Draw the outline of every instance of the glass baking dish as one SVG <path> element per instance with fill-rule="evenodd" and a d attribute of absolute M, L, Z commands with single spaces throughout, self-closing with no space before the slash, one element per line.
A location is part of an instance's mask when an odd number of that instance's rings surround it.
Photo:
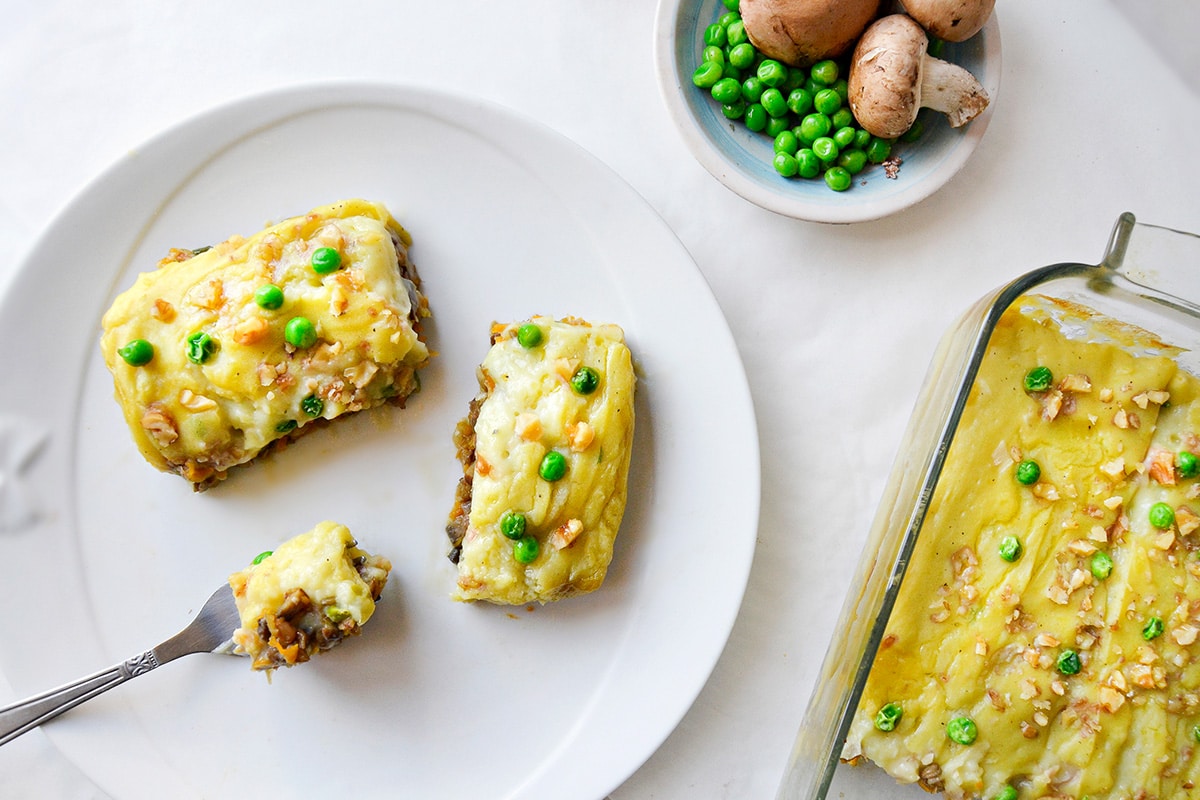
<path fill-rule="evenodd" d="M 1192 298 L 1200 299 L 1200 236 L 1139 222 L 1128 212 L 1118 218 L 1100 264 L 1059 263 L 1029 272 L 980 300 L 949 329 L 936 351 L 878 509 L 808 707 L 805 711 L 776 800 L 824 799 L 839 768 L 840 754 L 888 621 L 953 438 L 994 327 L 1005 310 L 1019 298 L 1031 292 L 1084 305 L 1104 316 L 1151 331 L 1163 342 L 1181 350 L 1174 356 L 1180 367 L 1200 376 L 1200 307 Z M 893 780 L 872 764 L 840 770 L 874 770 L 891 785 Z"/>

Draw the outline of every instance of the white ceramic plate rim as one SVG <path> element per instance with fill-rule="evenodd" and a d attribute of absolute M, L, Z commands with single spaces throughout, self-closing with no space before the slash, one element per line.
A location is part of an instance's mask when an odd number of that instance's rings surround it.
<path fill-rule="evenodd" d="M 89 512 L 128 513 L 79 499 L 112 488 L 109 476 L 80 474 L 86 463 L 109 457 L 87 452 L 88 442 L 114 435 L 91 407 L 113 401 L 82 394 L 96 379 L 95 325 L 108 299 L 133 268 L 129 263 L 179 198 L 187 195 L 224 150 L 310 114 L 354 117 L 350 110 L 372 109 L 406 123 L 450 125 L 497 148 L 496 162 L 549 185 L 565 225 L 579 225 L 606 274 L 584 278 L 612 284 L 611 296 L 633 311 L 626 329 L 642 369 L 636 454 L 645 484 L 631 492 L 626 528 L 670 511 L 676 524 L 652 531 L 623 531 L 622 541 L 662 560 L 655 565 L 613 562 L 619 587 L 546 609 L 542 625 L 588 624 L 607 613 L 622 624 L 592 686 L 581 693 L 561 743 L 536 757 L 528 774 L 482 793 L 515 798 L 600 797 L 621 783 L 663 742 L 695 699 L 720 655 L 740 606 L 756 541 L 759 499 L 758 441 L 750 395 L 735 344 L 714 298 L 683 246 L 641 197 L 596 159 L 552 130 L 488 103 L 419 88 L 350 81 L 290 88 L 240 100 L 204 113 L 148 141 L 95 180 L 56 217 L 22 266 L 0 304 L 0 362 L 13 384 L 46 390 L 9 397 L 0 406 L 0 506 L 9 529 L 0 531 L 6 588 L 36 604 L 53 626 L 12 635 L 0 656 L 5 673 L 19 692 L 29 693 L 135 653 L 102 609 L 83 607 L 109 580 L 90 559 L 118 563 L 83 532 Z M 117 798 L 150 796 L 167 781 L 178 797 L 206 796 L 214 786 L 181 775 L 171 756 L 183 743 L 154 739 L 138 698 L 170 697 L 176 682 L 192 686 L 205 703 L 219 705 L 231 679 L 240 685 L 243 663 L 195 656 L 138 679 L 44 728 L 63 752 Z M 322 670 L 336 675 L 342 663 L 362 668 L 372 645 L 370 626 L 362 640 L 281 677 L 308 682 Z M 186 746 L 201 752 L 254 733 L 232 719 L 218 730 L 187 730 Z M 436 324 L 449 345 L 451 327 L 470 326 L 484 342 L 489 320 L 436 317 L 446 302 L 430 289 Z M 188 597 L 154 595 L 152 604 L 172 607 L 156 615 L 175 620 L 203 598 L 187 585 Z M 146 548 L 130 558 L 170 564 L 170 540 L 139 541 L 136 534 L 125 545 Z M 440 797 L 438 786 L 406 785 L 402 775 L 382 795 Z M 387 732 L 376 732 L 358 758 L 389 759 Z M 147 485 L 182 504 L 174 477 L 152 474 Z M 420 398 L 400 415 L 400 431 L 418 437 L 405 423 L 430 412 Z M 520 226 L 523 194 L 496 212 Z M 443 368 L 448 381 L 475 368 L 462 359 Z M 697 363 L 712 380 L 692 386 L 693 369 L 659 369 Z M 472 754 L 474 769 L 487 770 L 488 760 L 507 757 L 500 753 Z M 427 284 L 440 283 L 436 264 L 418 261 Z M 684 475 L 667 474 L 710 458 L 714 466 Z M 53 562 L 55 579 L 23 565 Z M 470 186 L 471 174 L 450 174 L 446 180 Z M 418 595 L 422 578 L 410 578 L 404 592 Z M 455 244 L 424 239 L 425 252 Z M 60 295 L 53 313 L 46 313 L 42 300 Z M 315 797 L 330 788 L 318 779 L 310 784 Z M 453 460 L 447 430 L 436 432 Z M 448 510 L 452 486 L 436 502 Z M 421 252 L 423 231 L 415 230 L 416 252 Z M 463 219 L 460 230 L 470 233 L 474 219 Z M 256 191 L 245 185 L 224 187 L 230 191 Z M 508 267 L 528 279 L 518 261 Z"/>
<path fill-rule="evenodd" d="M 687 106 L 683 92 L 696 91 L 687 75 L 681 76 L 676 66 L 675 33 L 681 8 L 694 0 L 658 0 L 654 45 L 656 68 L 660 90 L 671 117 L 693 156 L 712 175 L 734 192 L 758 206 L 792 218 L 825 223 L 850 223 L 874 220 L 898 212 L 923 200 L 945 185 L 967 162 L 982 139 L 994 110 L 999 88 L 1001 65 L 1001 49 L 999 24 L 994 13 L 981 32 L 987 73 L 976 75 L 988 90 L 992 101 L 988 109 L 966 126 L 957 142 L 937 165 L 933 174 L 907 188 L 859 203 L 822 202 L 790 195 L 749 177 L 737 161 L 715 146 Z"/>

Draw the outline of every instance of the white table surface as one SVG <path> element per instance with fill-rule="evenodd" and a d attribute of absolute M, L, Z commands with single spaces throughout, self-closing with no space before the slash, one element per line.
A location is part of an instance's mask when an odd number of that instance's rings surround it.
<path fill-rule="evenodd" d="M 138 0 L 5 2 L 0 49 L 0 290 L 53 217 L 89 180 L 148 137 L 202 110 L 260 91 L 330 78 L 385 80 L 481 96 L 550 125 L 596 155 L 636 189 L 675 231 L 716 293 L 740 346 L 759 420 L 763 483 L 757 550 L 744 603 L 723 655 L 688 715 L 649 761 L 612 794 L 614 799 L 772 798 L 928 360 L 939 337 L 956 315 L 981 295 L 1030 268 L 1061 261 L 1097 261 L 1117 214 L 1131 210 L 1142 221 L 1200 232 L 1200 53 L 1200 7 L 1189 0 L 1001 0 L 1003 79 L 991 126 L 971 162 L 941 191 L 915 207 L 880 221 L 839 227 L 796 221 L 757 208 L 722 187 L 691 158 L 661 102 L 652 55 L 654 2 L 553 0 L 418 2 L 412 0 L 147 2 Z M 36 731 L 0 749 L 0 796 L 7 798 L 108 798 Z M 330 52 L 323 41 L 356 41 L 358 46 Z M 0 704 L 16 698 L 0 676 Z"/>

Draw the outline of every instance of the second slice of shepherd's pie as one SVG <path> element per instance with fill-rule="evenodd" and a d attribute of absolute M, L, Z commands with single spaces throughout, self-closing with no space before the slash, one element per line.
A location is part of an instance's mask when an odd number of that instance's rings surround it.
<path fill-rule="evenodd" d="M 627 481 L 634 427 L 634 376 L 631 356 L 618 325 L 595 325 L 573 318 L 558 321 L 536 316 L 527 322 L 493 326 L 491 348 L 479 369 L 480 392 L 454 434 L 464 471 L 447 531 L 453 546 L 450 557 L 459 567 L 454 599 L 511 604 L 551 601 L 596 590 L 604 580 L 626 504 Z"/>
<path fill-rule="evenodd" d="M 419 387 L 416 373 L 431 357 L 420 333 L 420 320 L 429 313 L 416 270 L 407 258 L 411 237 L 381 204 L 350 199 L 268 227 L 248 239 L 236 236 L 205 250 L 174 250 L 154 271 L 141 274 L 132 288 L 119 295 L 103 318 L 102 354 L 114 378 L 115 392 L 139 450 L 154 467 L 181 475 L 201 489 L 223 478 L 229 468 L 250 461 L 275 443 L 297 437 L 311 423 L 407 397 Z"/>

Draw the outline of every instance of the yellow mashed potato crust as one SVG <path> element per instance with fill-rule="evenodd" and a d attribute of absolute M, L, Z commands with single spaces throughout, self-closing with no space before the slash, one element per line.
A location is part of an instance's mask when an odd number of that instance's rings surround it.
<path fill-rule="evenodd" d="M 534 347 L 523 346 L 516 337 L 521 324 L 498 326 L 493 333 L 494 343 L 478 371 L 485 396 L 475 426 L 475 459 L 468 526 L 462 542 L 455 599 L 511 604 L 555 600 L 596 590 L 604 580 L 626 504 L 627 482 L 634 427 L 634 371 L 622 330 L 616 325 L 535 317 L 528 322 L 539 327 L 543 339 Z M 514 543 L 500 532 L 501 518 L 508 512 L 524 515 L 527 533 L 538 541 L 538 556 L 530 563 L 521 563 L 514 555 Z M 551 450 L 564 456 L 565 476 L 552 482 L 539 476 L 539 464 Z M 592 368 L 600 380 L 594 391 L 584 394 L 572 388 L 571 377 L 582 367 Z"/>
<path fill-rule="evenodd" d="M 1168 798 L 1191 796 L 1200 778 L 1196 727 L 1200 720 L 1200 516 L 1200 484 L 1175 462 L 1180 451 L 1200 454 L 1200 384 L 1166 356 L 1130 355 L 1129 345 L 1155 349 L 1150 338 L 1061 303 L 1026 297 L 1001 318 L 971 393 L 842 755 L 869 758 L 903 782 L 916 782 L 954 798 L 992 798 L 1011 784 L 1021 797 Z M 1055 379 L 1046 391 L 1025 391 L 1024 375 L 1037 365 L 1049 367 Z M 877 729 L 874 716 L 889 702 L 903 711 L 892 731 Z M 1040 464 L 1041 477 L 1026 486 L 1014 479 L 1017 465 L 1028 459 Z M 1164 528 L 1151 524 L 1149 508 L 1164 502 L 1175 514 Z M 1062 335 L 1063 324 L 1104 334 L 1090 343 Z M 1003 538 L 1019 539 L 1023 552 L 1012 562 L 1000 556 Z M 974 738 L 948 734 L 965 719 L 974 723 Z"/>
<path fill-rule="evenodd" d="M 249 461 L 278 439 L 295 437 L 307 424 L 405 397 L 417 388 L 415 370 L 425 365 L 431 355 L 419 335 L 419 319 L 429 313 L 406 253 L 412 239 L 381 204 L 349 199 L 273 225 L 247 239 L 235 236 L 203 252 L 175 251 L 154 271 L 141 274 L 132 287 L 118 296 L 103 318 L 102 354 L 114 380 L 115 393 L 138 448 L 154 467 L 178 473 L 201 487 L 220 479 L 228 468 Z M 295 347 L 285 339 L 287 323 L 298 316 L 311 321 L 317 337 L 310 347 Z M 120 348 L 137 339 L 150 344 L 154 357 L 146 364 L 133 366 L 119 355 Z M 313 269 L 312 256 L 320 248 L 331 248 L 341 256 L 338 268 L 324 275 Z M 283 305 L 265 309 L 255 301 L 255 292 L 268 283 L 280 287 Z M 199 333 L 211 338 L 210 353 L 203 355 L 188 339 Z"/>

